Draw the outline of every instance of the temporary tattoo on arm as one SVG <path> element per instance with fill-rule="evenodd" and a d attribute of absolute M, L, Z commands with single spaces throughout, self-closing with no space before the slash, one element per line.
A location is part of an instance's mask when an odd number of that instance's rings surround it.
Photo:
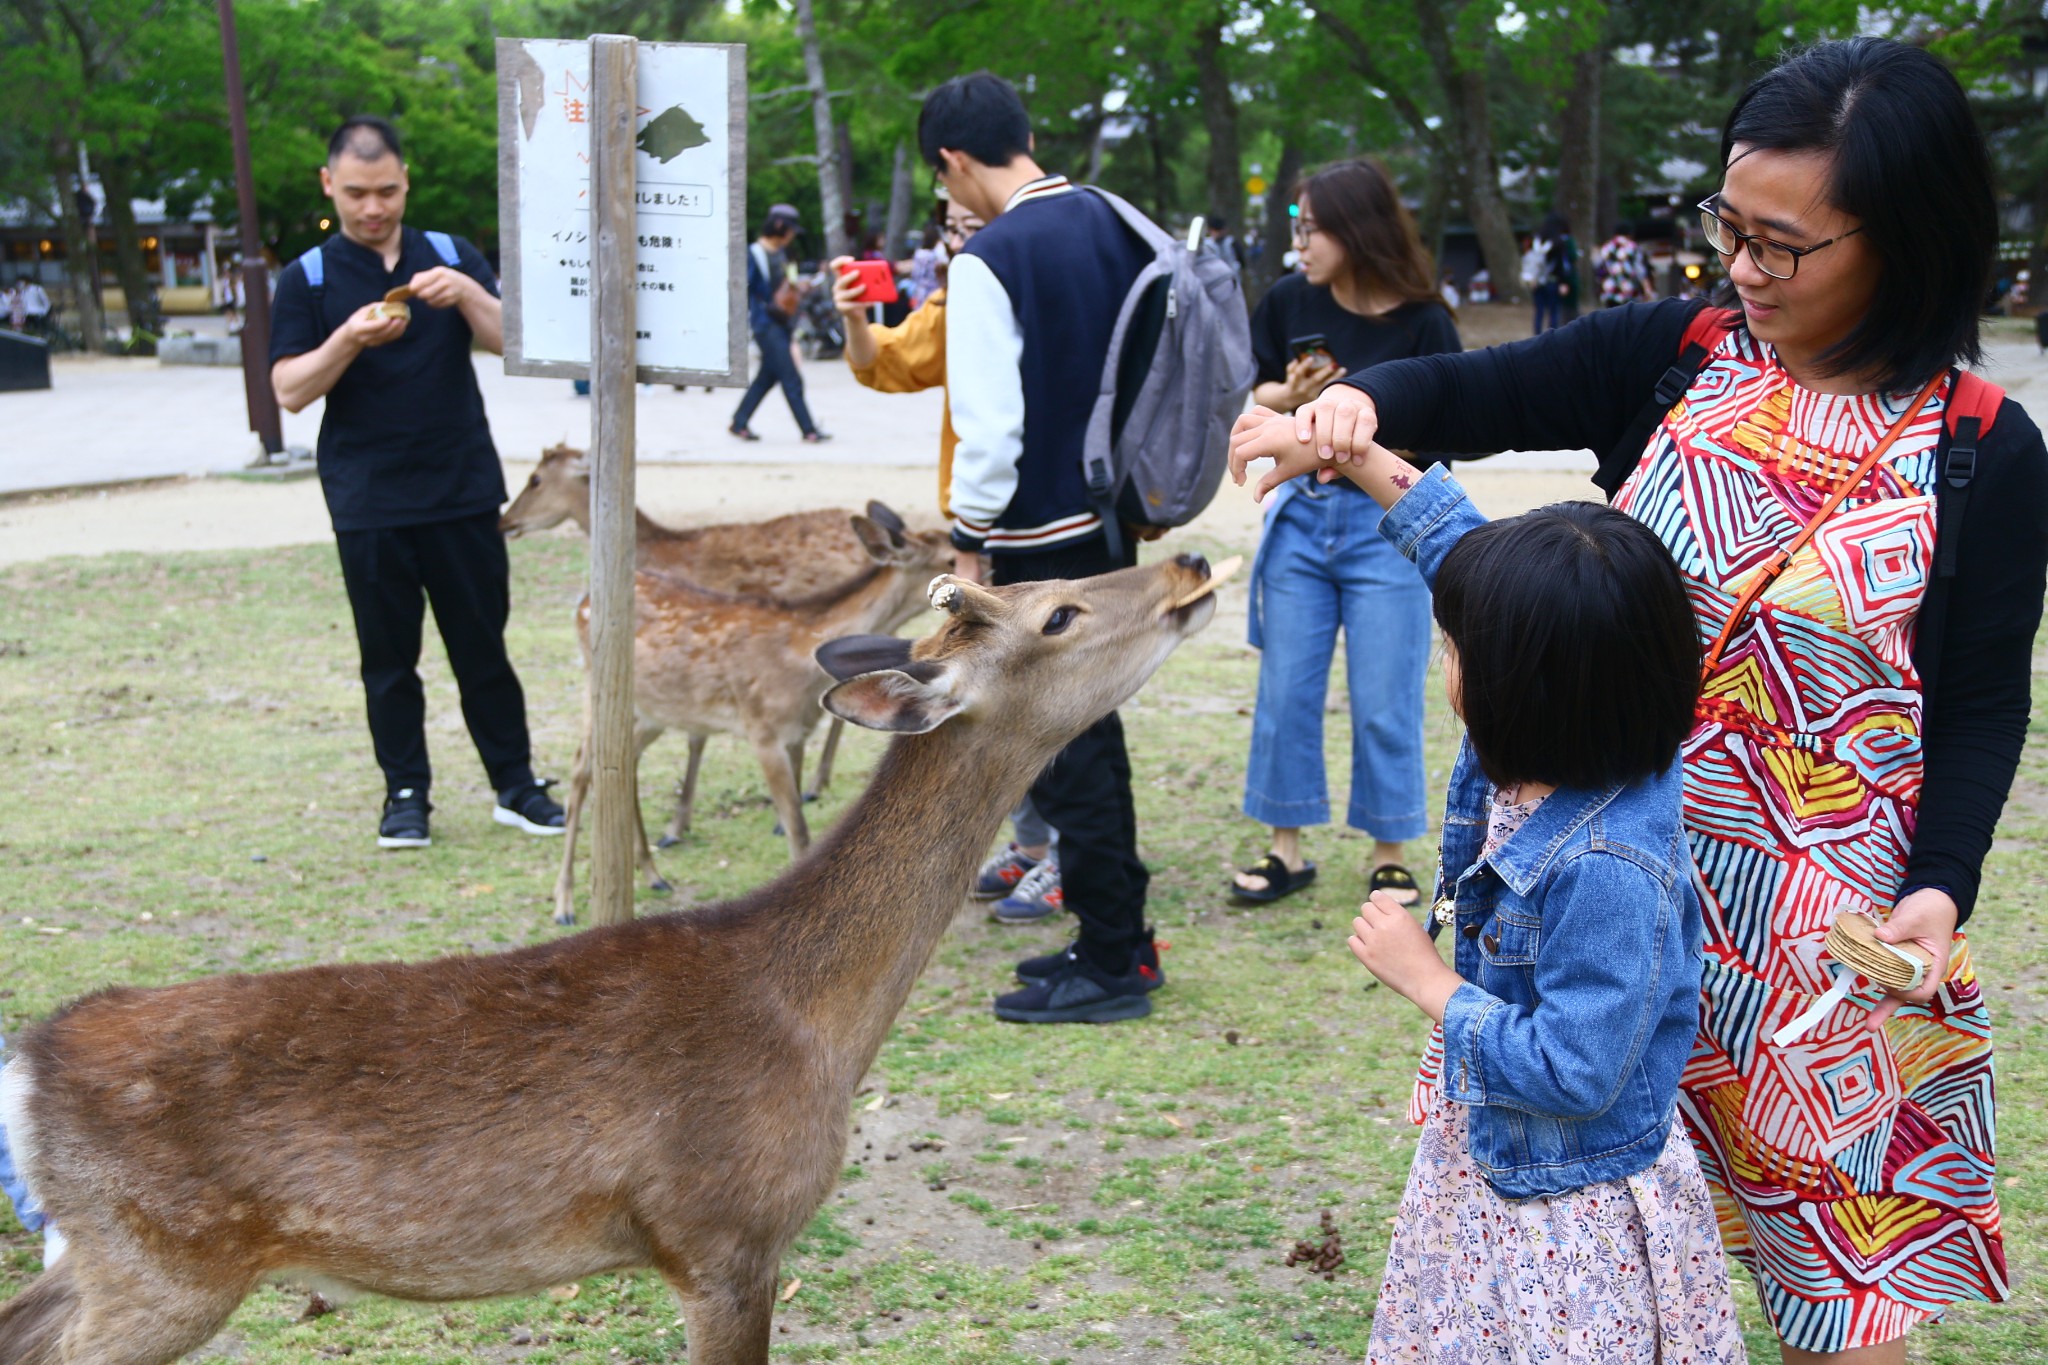
<path fill-rule="evenodd" d="M 1397 472 L 1390 475 L 1390 480 L 1394 486 L 1403 490 L 1410 489 L 1413 485 L 1413 479 L 1406 474 Z"/>

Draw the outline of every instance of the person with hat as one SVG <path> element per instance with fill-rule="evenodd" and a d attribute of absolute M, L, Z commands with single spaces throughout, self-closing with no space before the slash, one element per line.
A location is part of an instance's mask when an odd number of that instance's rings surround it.
<path fill-rule="evenodd" d="M 771 388 L 780 384 L 805 442 L 818 443 L 831 438 L 817 427 L 804 401 L 802 378 L 793 352 L 791 328 L 800 295 L 789 277 L 787 252 L 801 227 L 798 209 L 784 202 L 770 206 L 757 239 L 748 251 L 747 286 L 749 324 L 761 355 L 761 365 L 728 426 L 732 435 L 748 442 L 760 439 L 749 427 L 750 419 Z"/>

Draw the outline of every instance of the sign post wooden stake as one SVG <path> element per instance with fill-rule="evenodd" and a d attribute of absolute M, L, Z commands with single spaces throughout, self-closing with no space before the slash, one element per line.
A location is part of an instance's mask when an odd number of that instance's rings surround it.
<path fill-rule="evenodd" d="M 633 716 L 636 340 L 635 140 L 637 87 L 636 40 L 628 35 L 594 35 L 591 39 L 590 181 L 592 352 L 590 374 L 592 408 L 590 582 L 592 815 L 590 921 L 595 924 L 622 923 L 633 918 L 638 821 Z"/>

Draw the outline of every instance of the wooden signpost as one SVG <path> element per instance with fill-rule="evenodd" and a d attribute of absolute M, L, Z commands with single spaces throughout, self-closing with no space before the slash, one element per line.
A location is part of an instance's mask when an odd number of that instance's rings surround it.
<path fill-rule="evenodd" d="M 735 386 L 746 384 L 745 206 L 745 49 L 737 45 L 641 44 L 628 35 L 596 35 L 587 42 L 498 40 L 501 229 L 507 374 L 588 380 L 592 402 L 590 602 L 591 922 L 612 924 L 632 918 L 638 829 L 633 708 L 636 384 L 654 381 Z"/>

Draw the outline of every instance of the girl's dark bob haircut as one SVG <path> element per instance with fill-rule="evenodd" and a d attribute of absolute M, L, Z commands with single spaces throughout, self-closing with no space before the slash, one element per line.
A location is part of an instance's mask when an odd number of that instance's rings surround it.
<path fill-rule="evenodd" d="M 1921 49 L 1882 38 L 1860 37 L 1817 44 L 1790 58 L 1749 86 L 1728 116 L 1720 146 L 1724 167 L 1737 148 L 1825 154 L 1830 163 L 1825 197 L 1836 209 L 1857 219 L 1883 270 L 1870 307 L 1859 325 L 1817 358 L 1827 375 L 1871 375 L 1887 390 L 1913 390 L 1950 365 L 1981 361 L 1980 318 L 1996 257 L 1998 220 L 1989 157 L 1958 81 L 1938 59 Z"/>
<path fill-rule="evenodd" d="M 1502 787 L 1530 781 L 1594 790 L 1667 770 L 1693 725 L 1701 662 L 1697 625 L 1676 563 L 1651 530 L 1621 512 L 1590 502 L 1563 502 L 1476 528 L 1447 553 L 1434 584 L 1434 617 L 1456 651 L 1460 677 L 1459 706 L 1475 753 L 1487 777 Z"/>

